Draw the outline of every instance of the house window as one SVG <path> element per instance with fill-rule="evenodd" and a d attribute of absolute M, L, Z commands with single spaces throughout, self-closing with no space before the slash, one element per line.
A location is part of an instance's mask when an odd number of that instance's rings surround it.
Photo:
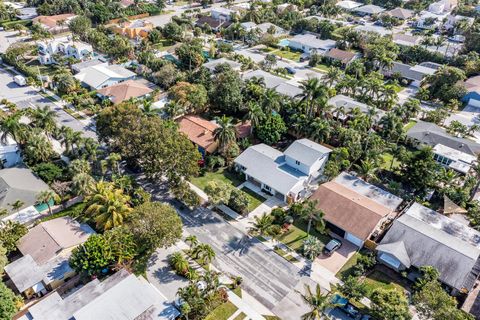
<path fill-rule="evenodd" d="M 271 189 L 268 185 L 264 185 L 264 187 L 263 188 L 268 191 L 271 191 Z"/>
<path fill-rule="evenodd" d="M 296 160 L 296 162 L 295 160 L 296 165 L 300 165 L 300 162 Z"/>

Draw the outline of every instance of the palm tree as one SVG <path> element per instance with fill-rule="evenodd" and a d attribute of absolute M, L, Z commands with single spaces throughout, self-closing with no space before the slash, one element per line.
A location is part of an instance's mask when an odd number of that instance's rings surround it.
<path fill-rule="evenodd" d="M 303 92 L 296 96 L 302 99 L 300 101 L 306 108 L 306 114 L 311 117 L 318 113 L 319 109 L 326 107 L 328 99 L 328 89 L 322 84 L 318 78 L 311 78 L 311 79 L 300 81 L 300 88 Z"/>
<path fill-rule="evenodd" d="M 268 215 L 265 213 L 261 215 L 263 216 L 255 216 L 254 218 L 255 222 L 250 222 L 253 226 L 248 230 L 253 234 L 263 236 L 271 236 L 272 234 L 272 230 L 274 219 L 273 215 Z"/>
<path fill-rule="evenodd" d="M 188 272 L 189 268 L 189 264 L 188 262 L 181 252 L 175 252 L 169 256 L 169 262 L 172 267 L 179 273 L 184 275 Z"/>
<path fill-rule="evenodd" d="M 316 288 L 314 293 L 309 285 L 305 285 L 305 293 L 303 294 L 297 291 L 301 296 L 304 302 L 310 307 L 310 311 L 301 316 L 301 320 L 319 320 L 324 318 L 324 315 L 327 310 L 336 306 L 331 302 L 331 299 L 328 294 L 323 294 L 321 291 L 321 287 L 317 283 Z"/>
<path fill-rule="evenodd" d="M 47 206 L 49 211 L 50 216 L 52 213 L 50 201 L 54 199 L 56 195 L 55 192 L 49 189 L 48 190 L 44 190 L 40 192 L 37 196 L 37 200 L 39 204 L 43 204 L 44 202 Z"/>
<path fill-rule="evenodd" d="M 26 142 L 25 154 L 30 161 L 34 163 L 43 162 L 47 162 L 51 157 L 54 153 L 51 144 L 43 134 L 37 131 L 35 135 L 33 132 Z"/>
<path fill-rule="evenodd" d="M 119 163 L 121 159 L 121 155 L 117 153 L 113 153 L 113 152 L 109 155 L 108 159 L 112 172 L 116 174 L 120 174 L 120 168 Z"/>
<path fill-rule="evenodd" d="M 378 169 L 378 168 L 373 160 L 367 158 L 367 159 L 361 161 L 359 165 L 357 163 L 355 166 L 357 172 L 361 178 L 368 182 L 377 178 L 376 173 Z"/>
<path fill-rule="evenodd" d="M 194 249 L 195 256 L 203 261 L 204 264 L 208 264 L 215 258 L 216 254 L 215 252 L 210 245 L 206 244 L 198 244 Z"/>
<path fill-rule="evenodd" d="M 273 88 L 267 88 L 264 92 L 262 96 L 262 108 L 266 115 L 270 115 L 274 111 L 280 111 L 281 101 L 281 97 L 279 93 Z"/>
<path fill-rule="evenodd" d="M 161 110 L 159 109 L 153 108 L 153 104 L 152 100 L 144 100 L 142 103 L 141 109 L 144 114 L 148 117 L 158 116 L 160 114 Z"/>
<path fill-rule="evenodd" d="M 56 115 L 55 111 L 51 110 L 49 106 L 44 106 L 32 110 L 30 113 L 30 117 L 32 118 L 32 123 L 34 127 L 40 128 L 44 130 L 47 134 L 54 132 L 56 125 L 55 119 Z"/>
<path fill-rule="evenodd" d="M 17 211 L 25 204 L 24 202 L 20 200 L 16 200 L 16 201 L 10 204 L 9 204 L 12 208 L 13 211 Z"/>
<path fill-rule="evenodd" d="M 124 219 L 132 210 L 129 203 L 130 199 L 130 196 L 124 194 L 123 189 L 116 189 L 113 183 L 109 183 L 101 181 L 96 184 L 93 194 L 87 197 L 87 208 L 85 211 L 86 214 L 92 216 L 97 224 L 97 228 L 107 230 L 123 224 Z"/>
<path fill-rule="evenodd" d="M 308 222 L 307 229 L 307 234 L 310 234 L 311 225 L 313 221 L 316 221 L 317 225 L 318 225 L 323 229 L 325 226 L 325 222 L 323 218 L 324 214 L 324 212 L 316 207 L 318 202 L 317 200 L 311 201 L 312 200 L 307 200 L 301 204 L 301 208 L 298 214 L 300 218 L 307 221 Z"/>
<path fill-rule="evenodd" d="M 225 150 L 225 148 L 229 146 L 232 142 L 235 142 L 236 138 L 236 131 L 235 127 L 232 122 L 232 118 L 225 116 L 220 117 L 216 117 L 216 121 L 219 127 L 214 130 L 214 139 L 218 142 L 221 149 Z"/>
<path fill-rule="evenodd" d="M 95 180 L 87 173 L 80 173 L 76 175 L 75 175 L 72 180 L 72 188 L 77 195 L 81 195 L 84 196 L 88 195 L 92 193 L 94 189 Z"/>
<path fill-rule="evenodd" d="M 198 244 L 198 238 L 194 235 L 189 235 L 185 240 L 186 243 L 189 244 L 190 250 L 194 249 Z"/>
<path fill-rule="evenodd" d="M 68 168 L 73 177 L 74 176 L 75 176 L 82 173 L 86 173 L 86 174 L 90 173 L 91 169 L 90 165 L 88 162 L 88 161 L 80 159 L 76 159 L 72 161 L 71 161 Z"/>
<path fill-rule="evenodd" d="M 22 116 L 22 112 L 16 112 L 12 114 L 0 119 L 0 131 L 1 133 L 0 140 L 3 144 L 7 142 L 7 137 L 11 136 L 17 143 L 22 144 L 24 143 L 28 135 L 28 127 L 26 124 L 19 122 Z"/>
<path fill-rule="evenodd" d="M 251 130 L 250 132 L 252 135 L 254 128 L 258 127 L 260 123 L 265 117 L 265 115 L 260 106 L 256 103 L 249 103 L 248 107 L 248 111 L 245 115 L 244 119 L 250 121 Z"/>
<path fill-rule="evenodd" d="M 326 74 L 324 78 L 326 80 L 327 86 L 331 88 L 332 87 L 334 83 L 338 82 L 341 78 L 343 73 L 340 69 L 334 66 L 330 66 L 332 67 L 329 67 Z"/>
<path fill-rule="evenodd" d="M 321 142 L 325 142 L 324 141 L 329 139 L 330 138 L 331 130 L 332 132 L 330 123 L 326 120 L 321 118 L 315 118 L 310 125 L 309 131 L 310 133 L 310 137 L 314 140 Z"/>

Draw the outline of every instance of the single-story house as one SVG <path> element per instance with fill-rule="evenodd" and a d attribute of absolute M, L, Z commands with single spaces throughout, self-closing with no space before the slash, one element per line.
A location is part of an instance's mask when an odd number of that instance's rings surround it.
<path fill-rule="evenodd" d="M 283 13 L 286 11 L 297 12 L 298 10 L 298 6 L 294 4 L 290 3 L 285 3 L 277 5 L 276 9 L 276 13 L 279 14 Z"/>
<path fill-rule="evenodd" d="M 359 25 L 354 28 L 357 32 L 360 32 L 364 34 L 373 33 L 375 33 L 383 37 L 388 36 L 393 34 L 393 31 L 382 26 L 377 26 L 369 24 L 370 25 Z"/>
<path fill-rule="evenodd" d="M 398 7 L 396 8 L 395 8 L 384 13 L 390 16 L 401 20 L 405 20 L 409 19 L 415 15 L 415 13 L 414 11 Z"/>
<path fill-rule="evenodd" d="M 216 8 L 212 8 L 210 12 L 212 18 L 216 20 L 223 21 L 231 21 L 232 17 L 235 13 L 234 11 L 227 8 L 222 7 L 218 7 Z"/>
<path fill-rule="evenodd" d="M 221 19 L 221 20 L 213 18 L 214 17 L 208 16 L 199 16 L 199 17 L 195 23 L 196 26 L 201 28 L 205 27 L 205 25 L 209 26 L 212 30 L 216 32 L 220 30 L 222 28 L 227 28 L 233 23 L 229 20 Z"/>
<path fill-rule="evenodd" d="M 373 111 L 373 119 L 375 123 L 378 123 L 381 118 L 387 114 L 382 110 L 357 101 L 350 97 L 340 94 L 329 99 L 327 103 L 335 108 L 334 112 L 333 110 L 334 115 L 340 120 L 346 120 L 348 117 L 348 113 L 355 109 L 359 109 L 362 113 L 367 114 Z M 340 109 L 343 109 L 343 114 L 336 112 Z"/>
<path fill-rule="evenodd" d="M 72 72 L 75 74 L 80 72 L 84 69 L 101 64 L 105 63 L 105 61 L 101 61 L 100 59 L 90 59 L 92 60 L 87 60 L 77 63 L 71 65 Z"/>
<path fill-rule="evenodd" d="M 7 168 L 11 167 L 21 162 L 22 160 L 19 147 L 16 141 L 8 134 L 5 141 L 0 141 L 0 169 Z"/>
<path fill-rule="evenodd" d="M 413 127 L 408 130 L 406 136 L 420 146 L 425 145 L 433 148 L 439 144 L 464 153 L 474 156 L 480 155 L 480 144 L 468 139 L 453 136 L 447 133 L 445 129 L 433 123 L 422 121 L 418 121 Z"/>
<path fill-rule="evenodd" d="M 214 132 L 219 126 L 215 123 L 204 119 L 198 116 L 190 115 L 180 117 L 177 121 L 179 127 L 179 131 L 185 134 L 189 139 L 193 143 L 197 146 L 199 151 L 203 156 L 214 153 L 218 147 L 218 142 L 214 138 Z"/>
<path fill-rule="evenodd" d="M 107 63 L 103 63 L 86 68 L 82 70 L 77 74 L 73 76 L 78 80 L 84 85 L 91 88 L 92 90 L 96 90 L 110 86 L 124 81 L 131 80 L 135 79 L 136 75 L 135 73 L 119 65 L 111 65 Z"/>
<path fill-rule="evenodd" d="M 146 20 L 136 20 L 130 21 L 122 22 L 118 24 L 111 26 L 112 31 L 118 34 L 123 35 L 131 39 L 142 38 L 146 38 L 150 32 L 154 29 L 154 24 Z"/>
<path fill-rule="evenodd" d="M 398 33 L 396 33 L 392 35 L 392 39 L 394 43 L 400 46 L 409 47 L 413 46 L 418 45 L 422 42 L 420 37 L 408 34 Z"/>
<path fill-rule="evenodd" d="M 43 320 L 56 319 L 61 320 L 72 319 L 79 320 L 102 319 L 129 320 L 139 319 L 160 320 L 174 320 L 181 314 L 165 297 L 161 292 L 141 276 L 136 276 L 121 268 L 121 270 L 103 280 L 94 279 L 74 292 L 64 295 L 56 291 L 28 308 L 25 314 L 17 320 Z"/>
<path fill-rule="evenodd" d="M 138 79 L 140 80 L 129 80 L 112 85 L 98 90 L 96 95 L 103 99 L 109 99 L 112 103 L 116 105 L 121 103 L 130 99 L 141 99 L 146 98 L 150 96 L 154 90 L 151 88 L 155 85 L 147 81 Z"/>
<path fill-rule="evenodd" d="M 273 31 L 272 35 L 276 36 L 277 37 L 285 35 L 289 34 L 288 33 L 288 31 L 274 24 L 269 22 L 265 22 L 257 25 L 255 27 L 262 35 L 265 34 L 270 33 Z"/>
<path fill-rule="evenodd" d="M 472 106 L 479 107 L 480 107 L 480 76 L 474 76 L 469 78 L 464 82 L 464 86 L 467 91 L 462 100 L 466 103 Z"/>
<path fill-rule="evenodd" d="M 41 192 L 49 189 L 48 185 L 39 178 L 28 168 L 13 167 L 0 170 L 0 209 L 7 209 L 9 213 L 15 213 L 15 212 L 28 207 L 35 206 L 40 210 L 42 210 L 43 206 L 37 206 L 37 195 Z M 12 205 L 18 201 L 22 204 L 19 208 L 13 209 Z"/>
<path fill-rule="evenodd" d="M 16 290 L 27 298 L 42 296 L 48 292 L 57 288 L 75 275 L 75 271 L 69 266 L 69 258 L 73 249 L 87 240 L 89 236 L 95 233 L 93 229 L 86 224 L 82 224 L 75 220 L 69 217 L 61 217 L 41 223 L 29 230 L 27 234 L 20 238 L 17 244 L 18 249 L 22 255 L 22 257 L 5 266 L 5 272 L 14 285 Z"/>
<path fill-rule="evenodd" d="M 421 85 L 422 80 L 427 76 L 432 75 L 442 66 L 436 63 L 428 62 L 423 62 L 420 64 L 413 66 L 408 65 L 400 62 L 394 62 L 390 68 L 385 68 L 381 70 L 382 74 L 387 77 L 390 77 L 396 74 L 407 80 L 412 82 L 411 84 L 417 87 Z"/>
<path fill-rule="evenodd" d="M 52 33 L 60 33 L 68 30 L 68 23 L 76 17 L 76 14 L 66 13 L 64 14 L 55 15 L 49 16 L 39 16 L 32 19 L 32 24 L 38 24 L 46 30 Z"/>
<path fill-rule="evenodd" d="M 342 66 L 346 67 L 347 66 L 353 61 L 358 58 L 359 58 L 359 54 L 357 53 L 352 52 L 339 49 L 335 48 L 333 48 L 327 52 L 324 56 L 324 57 L 333 61 L 339 62 Z"/>
<path fill-rule="evenodd" d="M 273 88 L 280 94 L 288 96 L 292 98 L 302 93 L 302 91 L 295 82 L 295 84 L 291 82 L 287 81 L 283 78 L 273 75 L 265 71 L 259 69 L 257 70 L 251 71 L 244 74 L 243 77 L 244 80 L 248 80 L 254 78 L 263 79 L 265 84 L 266 88 Z"/>
<path fill-rule="evenodd" d="M 89 44 L 80 41 L 76 41 L 68 37 L 63 37 L 54 39 L 41 41 L 37 43 L 37 46 L 39 55 L 38 59 L 41 64 L 46 65 L 55 63 L 55 55 L 61 55 L 67 58 L 73 58 L 79 60 L 84 60 L 91 57 L 93 53 L 93 47 Z"/>
<path fill-rule="evenodd" d="M 375 5 L 369 4 L 371 5 L 365 5 L 358 7 L 355 8 L 351 11 L 353 11 L 359 15 L 364 16 L 376 15 L 381 13 L 385 11 L 385 8 Z"/>
<path fill-rule="evenodd" d="M 295 36 L 289 40 L 289 47 L 295 50 L 302 51 L 307 54 L 311 54 L 315 53 L 323 55 L 324 54 L 331 49 L 336 47 L 336 42 L 333 40 L 327 39 L 329 40 L 324 40 L 320 39 L 313 35 L 309 34 L 301 34 Z"/>
<path fill-rule="evenodd" d="M 430 4 L 427 11 L 438 15 L 449 12 L 454 9 L 457 5 L 458 4 L 458 0 L 441 0 Z"/>
<path fill-rule="evenodd" d="M 349 0 L 344 0 L 336 3 L 336 7 L 337 6 L 345 10 L 346 10 L 350 11 L 363 5 L 362 3 Z"/>
<path fill-rule="evenodd" d="M 334 180 L 323 184 L 314 192 L 310 200 L 317 200 L 317 208 L 324 212 L 324 218 L 327 223 L 327 228 L 334 233 L 345 239 L 360 248 L 363 247 L 364 242 L 372 237 L 375 238 L 380 234 L 385 224 L 394 219 L 398 209 L 403 200 L 395 196 L 352 175 L 343 173 Z"/>
<path fill-rule="evenodd" d="M 443 166 L 454 170 L 462 174 L 467 174 L 476 163 L 477 161 L 477 157 L 473 155 L 457 150 L 441 144 L 438 144 L 433 147 L 434 158 L 439 164 Z"/>
<path fill-rule="evenodd" d="M 37 17 L 38 17 L 37 8 L 35 7 L 22 7 L 17 9 L 18 11 L 16 17 L 21 20 L 31 20 Z"/>
<path fill-rule="evenodd" d="M 424 29 L 433 30 L 441 25 L 443 19 L 447 18 L 448 14 L 446 13 L 433 13 L 429 11 L 422 11 L 422 12 L 418 19 L 416 23 L 416 27 L 419 28 Z M 434 4 L 431 5 L 435 5 L 435 2 Z"/>
<path fill-rule="evenodd" d="M 323 172 L 324 167 L 332 150 L 308 139 L 301 139 L 295 141 L 283 152 L 264 144 L 255 145 L 248 148 L 234 160 L 235 166 L 237 170 L 245 174 L 245 180 L 257 186 L 263 191 L 273 195 L 287 203 L 291 203 L 304 199 L 310 195 L 311 191 L 315 186 L 314 180 L 320 177 Z"/>
<path fill-rule="evenodd" d="M 415 202 L 402 216 L 395 220 L 376 249 L 378 261 L 395 270 L 399 271 L 426 266 L 434 266 L 439 272 L 439 280 L 452 289 L 452 294 L 467 293 L 472 289 L 477 279 L 480 265 L 479 259 L 480 255 L 480 233 L 473 229 L 446 216 L 438 213 Z"/>
<path fill-rule="evenodd" d="M 232 69 L 236 71 L 240 71 L 241 69 L 242 64 L 238 62 L 225 58 L 222 58 L 218 59 L 214 59 L 202 65 L 206 68 L 211 72 L 215 72 L 216 67 L 220 65 L 225 64 L 229 65 Z"/>
<path fill-rule="evenodd" d="M 473 26 L 475 19 L 471 17 L 468 17 L 460 15 L 449 15 L 447 16 L 447 20 L 443 25 L 443 27 L 448 30 L 456 28 L 457 24 L 461 22 L 465 22 L 469 26 Z"/>

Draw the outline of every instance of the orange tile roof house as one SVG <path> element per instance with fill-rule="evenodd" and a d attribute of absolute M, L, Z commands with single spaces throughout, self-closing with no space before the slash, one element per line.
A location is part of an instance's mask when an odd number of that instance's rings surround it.
<path fill-rule="evenodd" d="M 352 243 L 361 248 L 364 242 L 369 239 L 372 235 L 380 231 L 382 224 L 394 216 L 397 208 L 403 200 L 354 176 L 344 173 L 334 180 L 323 184 L 315 191 L 310 199 L 318 201 L 317 208 L 323 211 L 327 226 L 330 230 Z"/>
<path fill-rule="evenodd" d="M 52 33 L 57 33 L 62 32 L 68 30 L 68 24 L 72 19 L 76 17 L 76 14 L 67 13 L 66 14 L 62 14 L 50 16 L 38 16 L 32 20 L 33 24 L 39 24 L 45 29 Z"/>
<path fill-rule="evenodd" d="M 218 148 L 218 144 L 214 138 L 214 132 L 218 127 L 218 125 L 202 118 L 197 116 L 189 115 L 188 116 L 184 116 L 177 120 L 179 127 L 179 131 L 183 132 L 198 148 L 202 155 L 214 153 Z"/>
<path fill-rule="evenodd" d="M 112 27 L 112 30 L 116 33 L 129 37 L 131 39 L 139 38 L 143 38 L 147 37 L 149 32 L 153 30 L 154 26 L 151 22 L 142 20 L 136 20 L 132 21 L 122 22 Z"/>
<path fill-rule="evenodd" d="M 141 99 L 146 97 L 152 93 L 153 89 L 148 85 L 148 81 L 134 80 L 129 80 L 107 87 L 98 90 L 97 93 L 98 96 L 103 99 L 109 99 L 116 105 L 133 98 Z"/>

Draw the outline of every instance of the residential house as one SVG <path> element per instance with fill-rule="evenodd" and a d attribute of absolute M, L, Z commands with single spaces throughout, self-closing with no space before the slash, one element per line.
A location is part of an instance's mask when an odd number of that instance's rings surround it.
<path fill-rule="evenodd" d="M 81 72 L 82 70 L 93 66 L 98 65 L 105 63 L 106 62 L 99 59 L 90 59 L 92 60 L 87 60 L 76 63 L 71 65 L 71 68 L 74 74 Z"/>
<path fill-rule="evenodd" d="M 357 32 L 360 32 L 364 34 L 373 33 L 375 33 L 383 37 L 392 35 L 393 31 L 384 27 L 380 26 L 377 26 L 370 24 L 366 25 L 359 25 L 354 28 Z"/>
<path fill-rule="evenodd" d="M 423 62 L 417 65 L 413 66 L 408 65 L 400 62 L 394 62 L 390 68 L 385 68 L 381 70 L 382 74 L 387 77 L 398 76 L 411 82 L 412 85 L 416 87 L 420 87 L 422 80 L 427 76 L 432 75 L 442 66 L 436 63 L 428 62 Z"/>
<path fill-rule="evenodd" d="M 407 20 L 411 18 L 415 15 L 415 12 L 414 11 L 398 7 L 391 10 L 385 12 L 385 14 L 398 19 L 401 20 Z"/>
<path fill-rule="evenodd" d="M 68 27 L 69 22 L 76 17 L 76 14 L 67 13 L 63 14 L 48 16 L 39 16 L 32 19 L 32 24 L 38 24 L 46 30 L 54 34 L 64 32 L 69 30 Z"/>
<path fill-rule="evenodd" d="M 435 14 L 440 15 L 446 12 L 448 12 L 447 13 L 451 11 L 457 6 L 458 2 L 458 0 L 441 0 L 430 4 L 428 8 L 428 11 Z"/>
<path fill-rule="evenodd" d="M 17 9 L 18 11 L 16 17 L 21 20 L 31 20 L 37 17 L 38 17 L 37 8 L 35 7 L 22 7 Z"/>
<path fill-rule="evenodd" d="M 200 153 L 204 156 L 212 154 L 217 150 L 218 146 L 218 142 L 214 138 L 214 132 L 219 126 L 215 123 L 204 119 L 198 116 L 190 115 L 180 117 L 177 121 L 179 127 L 179 131 L 185 134 L 189 139 L 193 143 L 197 146 Z"/>
<path fill-rule="evenodd" d="M 278 37 L 288 35 L 288 31 L 274 24 L 269 22 L 265 22 L 257 25 L 256 24 L 254 28 L 258 30 L 261 35 L 267 34 L 271 34 L 276 37 Z"/>
<path fill-rule="evenodd" d="M 480 76 L 474 76 L 469 78 L 464 82 L 464 86 L 467 91 L 462 100 L 466 103 L 471 106 L 478 107 L 480 107 Z"/>
<path fill-rule="evenodd" d="M 463 15 L 453 15 L 451 14 L 447 16 L 447 20 L 443 25 L 444 28 L 448 30 L 453 29 L 455 29 L 459 23 L 464 23 L 468 26 L 472 27 L 475 19 L 471 17 L 461 16 Z"/>
<path fill-rule="evenodd" d="M 381 233 L 386 224 L 393 220 L 397 214 L 398 209 L 403 200 L 400 198 L 384 190 L 366 182 L 357 177 L 346 173 L 342 173 L 332 181 L 320 185 L 310 198 L 317 201 L 317 208 L 324 212 L 324 219 L 327 224 L 327 228 L 334 233 L 360 248 L 363 247 L 365 241 L 377 238 Z"/>
<path fill-rule="evenodd" d="M 259 69 L 257 70 L 251 71 L 244 74 L 243 77 L 244 80 L 248 80 L 254 78 L 263 79 L 265 84 L 266 88 L 275 89 L 279 93 L 286 96 L 293 98 L 302 93 L 302 90 L 298 86 L 298 84 L 293 81 L 287 81 L 283 78 L 273 75 L 265 71 Z"/>
<path fill-rule="evenodd" d="M 475 142 L 472 140 L 453 136 L 447 133 L 445 129 L 433 123 L 421 121 L 418 121 L 413 127 L 409 129 L 406 136 L 419 146 L 429 146 L 434 148 L 438 145 L 442 145 L 469 155 L 476 156 L 480 153 L 480 144 Z"/>
<path fill-rule="evenodd" d="M 354 8 L 352 11 L 361 16 L 368 16 L 377 15 L 385 11 L 385 8 L 376 5 L 368 4 L 370 5 L 365 5 L 358 7 Z"/>
<path fill-rule="evenodd" d="M 336 42 L 333 40 L 327 39 L 329 40 L 324 40 L 320 39 L 313 35 L 309 34 L 301 34 L 295 36 L 289 40 L 289 47 L 295 50 L 303 52 L 308 55 L 315 53 L 323 55 L 331 49 L 336 47 Z"/>
<path fill-rule="evenodd" d="M 216 32 L 220 31 L 221 28 L 228 28 L 232 23 L 230 20 L 222 19 L 221 20 L 213 18 L 212 16 L 199 16 L 199 17 L 195 23 L 197 27 L 203 28 L 207 26 Z"/>
<path fill-rule="evenodd" d="M 212 18 L 219 21 L 226 21 L 230 22 L 232 19 L 232 15 L 236 14 L 235 13 L 234 11 L 227 8 L 219 7 L 215 8 L 212 8 L 210 12 Z"/>
<path fill-rule="evenodd" d="M 7 168 L 11 167 L 21 162 L 22 160 L 19 147 L 16 141 L 9 135 L 7 135 L 5 141 L 0 141 L 0 169 Z"/>
<path fill-rule="evenodd" d="M 180 315 L 179 311 L 166 300 L 165 296 L 142 276 L 137 276 L 123 269 L 103 280 L 94 279 L 75 291 L 63 295 L 56 291 L 41 300 L 27 309 L 24 315 L 16 320 L 80 320 L 103 319 L 128 320 L 174 320 Z"/>
<path fill-rule="evenodd" d="M 46 65 L 55 63 L 55 56 L 57 55 L 62 56 L 66 58 L 73 58 L 79 60 L 85 60 L 91 57 L 93 53 L 93 47 L 89 44 L 79 41 L 75 41 L 68 37 L 59 38 L 37 42 L 37 46 L 39 55 L 38 59 L 41 64 Z"/>
<path fill-rule="evenodd" d="M 216 71 L 217 66 L 226 64 L 236 71 L 240 71 L 242 66 L 241 63 L 236 62 L 226 58 L 219 58 L 221 59 L 217 59 L 211 60 L 203 65 L 203 67 L 207 68 L 212 73 Z"/>
<path fill-rule="evenodd" d="M 43 296 L 49 291 L 54 290 L 71 278 L 77 273 L 69 266 L 69 258 L 73 249 L 87 240 L 89 236 L 95 233 L 93 229 L 86 224 L 82 224 L 70 217 L 62 217 L 43 222 L 30 229 L 27 234 L 20 238 L 17 244 L 18 249 L 22 255 L 22 257 L 5 266 L 5 272 L 17 291 L 22 294 L 27 298 Z"/>
<path fill-rule="evenodd" d="M 143 99 L 148 97 L 152 94 L 154 85 L 148 81 L 138 79 L 140 80 L 129 80 L 115 84 L 114 85 L 102 88 L 97 91 L 97 95 L 102 99 L 108 99 L 115 105 L 119 104 L 130 99 Z"/>
<path fill-rule="evenodd" d="M 150 21 L 144 20 L 136 20 L 132 21 L 121 22 L 117 24 L 112 26 L 111 28 L 114 32 L 118 34 L 123 35 L 131 39 L 144 38 L 148 36 L 149 32 L 154 29 L 154 25 Z"/>
<path fill-rule="evenodd" d="M 363 5 L 362 3 L 348 0 L 344 0 L 336 3 L 336 7 L 337 6 L 345 10 L 350 11 Z"/>
<path fill-rule="evenodd" d="M 32 173 L 31 169 L 16 167 L 2 169 L 0 171 L 0 209 L 7 209 L 9 213 L 14 213 L 20 210 L 30 207 L 35 207 L 39 211 L 45 209 L 45 206 L 37 205 L 37 195 L 41 192 L 49 189 L 48 185 Z M 14 209 L 12 205 L 17 202 L 22 204 L 22 205 Z"/>
<path fill-rule="evenodd" d="M 421 44 L 421 37 L 408 34 L 400 33 L 396 33 L 392 35 L 392 39 L 394 43 L 400 46 L 408 47 L 415 46 Z"/>
<path fill-rule="evenodd" d="M 457 150 L 441 144 L 438 144 L 433 147 L 434 158 L 439 164 L 449 169 L 452 169 L 457 172 L 463 174 L 468 174 L 477 161 L 477 157 L 473 155 Z"/>
<path fill-rule="evenodd" d="M 245 180 L 251 183 L 266 192 L 288 203 L 295 202 L 304 199 L 309 196 L 311 192 L 315 187 L 315 182 L 322 174 L 329 155 L 332 150 L 319 144 L 307 139 L 301 139 L 295 141 L 283 152 L 273 148 L 265 144 L 259 144 L 248 148 L 234 160 L 235 166 L 237 170 L 245 174 Z"/>
<path fill-rule="evenodd" d="M 327 104 L 334 107 L 333 113 L 336 118 L 340 120 L 345 121 L 349 117 L 349 113 L 353 111 L 351 110 L 358 109 L 362 113 L 368 115 L 372 115 L 373 121 L 376 123 L 378 123 L 382 117 L 387 114 L 382 110 L 357 101 L 350 97 L 340 94 L 329 99 Z"/>
<path fill-rule="evenodd" d="M 73 76 L 78 80 L 85 86 L 89 87 L 93 90 L 97 90 L 103 88 L 125 81 L 135 79 L 136 75 L 135 73 L 119 65 L 111 65 L 107 63 L 103 63 L 86 68 L 82 70 L 77 74 Z"/>
<path fill-rule="evenodd" d="M 433 30 L 441 26 L 442 22 L 448 15 L 448 13 L 442 13 L 442 11 L 439 12 L 441 13 L 434 13 L 430 11 L 422 11 L 416 23 L 416 27 L 422 29 L 426 29 Z"/>
<path fill-rule="evenodd" d="M 480 265 L 479 261 L 480 253 L 480 233 L 473 229 L 444 215 L 438 213 L 415 202 L 402 216 L 396 219 L 377 247 L 377 255 L 378 261 L 397 271 L 413 271 L 423 266 L 434 266 L 439 272 L 439 280 L 444 284 L 452 289 L 451 294 L 467 293 L 472 289 L 477 279 Z"/>
<path fill-rule="evenodd" d="M 288 3 L 282 3 L 284 4 L 277 5 L 276 10 L 277 14 L 279 14 L 283 13 L 287 11 L 296 12 L 298 11 L 298 6 L 294 4 Z"/>
<path fill-rule="evenodd" d="M 343 67 L 347 67 L 351 62 L 358 58 L 359 58 L 359 54 L 349 51 L 347 51 L 335 48 L 333 48 L 327 52 L 324 56 L 325 58 L 330 60 L 331 62 L 338 63 Z"/>

